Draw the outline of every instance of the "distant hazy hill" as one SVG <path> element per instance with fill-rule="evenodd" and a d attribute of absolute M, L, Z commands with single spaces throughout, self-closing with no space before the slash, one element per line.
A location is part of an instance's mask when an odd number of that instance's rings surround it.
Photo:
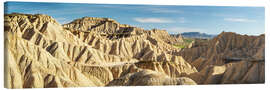
<path fill-rule="evenodd" d="M 180 34 L 184 37 L 193 38 L 212 38 L 216 36 L 217 35 L 213 35 L 199 32 L 185 32 Z"/>

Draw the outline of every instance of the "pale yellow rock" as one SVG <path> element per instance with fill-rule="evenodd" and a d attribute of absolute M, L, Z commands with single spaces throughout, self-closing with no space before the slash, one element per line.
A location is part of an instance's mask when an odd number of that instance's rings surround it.
<path fill-rule="evenodd" d="M 196 84 L 193 80 L 186 77 L 175 78 L 171 78 L 165 74 L 164 74 L 150 70 L 144 70 L 134 73 L 128 74 L 124 76 L 114 80 L 109 83 L 108 86 L 141 86 L 158 85 L 196 85 Z"/>
<path fill-rule="evenodd" d="M 105 18 L 84 17 L 63 25 L 61 25 L 50 16 L 38 14 L 34 15 L 28 14 L 8 14 L 4 16 L 5 50 L 6 54 L 5 63 L 5 88 L 33 88 L 74 87 L 104 86 L 155 85 L 194 85 L 198 84 L 245 83 L 264 83 L 264 58 L 265 56 L 264 35 L 258 36 L 245 36 L 232 33 L 223 33 L 209 42 L 209 44 L 196 44 L 196 47 L 181 49 L 176 48 L 172 44 L 184 41 L 181 36 L 173 36 L 164 30 L 152 29 L 154 30 L 146 30 L 128 25 L 119 23 L 113 19 Z M 229 60 L 239 59 L 238 56 L 247 56 L 248 58 L 239 57 L 244 60 L 233 62 Z M 229 61 L 223 60 L 228 59 Z"/>
<path fill-rule="evenodd" d="M 234 84 L 239 83 L 237 84 L 248 83 L 264 83 L 265 78 L 264 71 L 265 54 L 264 50 L 265 46 L 264 35 L 257 36 L 253 36 L 241 35 L 229 32 L 224 32 L 219 35 L 213 39 L 209 41 L 209 45 L 207 46 L 196 47 L 184 50 L 181 53 L 181 55 L 193 65 L 196 67 L 199 72 L 195 73 L 188 76 L 199 84 Z M 195 57 L 187 56 L 188 54 L 196 56 Z"/>

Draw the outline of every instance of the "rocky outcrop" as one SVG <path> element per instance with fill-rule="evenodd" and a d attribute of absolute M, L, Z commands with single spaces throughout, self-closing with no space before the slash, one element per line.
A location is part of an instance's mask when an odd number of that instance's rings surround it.
<path fill-rule="evenodd" d="M 222 65 L 230 62 L 239 61 L 247 59 L 250 61 L 264 60 L 265 54 L 264 47 L 265 49 L 265 42 L 264 35 L 257 36 L 253 36 L 241 35 L 229 32 L 223 32 L 212 40 L 210 42 L 209 40 L 209 45 L 201 45 L 203 46 L 198 45 L 198 46 L 193 48 L 180 51 L 180 55 L 182 55 L 186 60 L 190 62 L 199 70 L 200 70 L 207 65 Z"/>
<path fill-rule="evenodd" d="M 34 15 L 26 14 L 5 14 L 5 21 L 5 59 L 6 63 L 5 66 L 6 88 L 40 88 L 63 87 L 77 87 L 100 86 L 121 86 L 126 85 L 130 86 L 145 85 L 182 85 L 236 83 L 260 83 L 264 82 L 264 35 L 258 36 L 245 36 L 232 33 L 223 33 L 211 40 L 207 44 L 195 43 L 191 48 L 179 49 L 171 44 L 183 42 L 182 36 L 171 36 L 164 30 L 148 30 L 119 23 L 113 19 L 85 17 L 80 19 L 75 20 L 67 24 L 61 25 L 50 16 L 38 14 Z"/>
<path fill-rule="evenodd" d="M 196 47 L 180 51 L 181 52 L 177 54 L 183 55 L 184 59 L 191 63 L 191 65 L 195 66 L 199 72 L 193 74 L 189 76 L 199 84 L 221 84 L 226 83 L 230 84 L 235 83 L 264 83 L 265 71 L 264 72 L 265 48 L 265 42 L 264 35 L 257 36 L 253 36 L 241 35 L 230 32 L 222 32 L 222 33 L 210 41 L 208 45 L 199 45 Z M 219 74 L 215 74 L 215 70 L 219 72 Z"/>
<path fill-rule="evenodd" d="M 100 18 L 83 18 L 90 22 L 80 22 L 75 20 L 74 22 L 81 24 L 79 26 L 71 24 L 62 26 L 49 16 L 37 14 L 36 15 L 24 14 L 9 14 L 5 16 L 5 45 L 7 54 L 6 77 L 7 77 L 6 84 L 6 88 L 37 88 L 60 87 L 72 87 L 95 86 L 104 86 L 116 79 L 124 76 L 130 73 L 138 72 L 139 69 L 149 69 L 153 67 L 146 64 L 147 68 L 142 68 L 143 65 L 136 64 L 136 62 L 143 61 L 154 61 L 160 63 L 160 66 L 163 62 L 172 61 L 177 61 L 185 64 L 166 64 L 167 67 L 176 68 L 177 72 L 162 67 L 158 69 L 171 73 L 162 72 L 162 74 L 167 74 L 171 76 L 175 73 L 182 74 L 193 72 L 197 72 L 195 68 L 191 66 L 183 60 L 178 60 L 177 56 L 171 55 L 167 52 L 161 52 L 164 51 L 177 50 L 162 39 L 157 39 L 154 37 L 160 37 L 151 32 L 138 28 L 120 24 L 113 20 Z M 124 35 L 118 35 L 116 34 L 127 33 Z"/>
<path fill-rule="evenodd" d="M 9 15 L 5 16 L 5 40 L 7 55 L 7 63 L 8 61 L 6 77 L 8 78 L 6 82 L 7 84 L 6 88 L 31 88 L 54 87 L 67 87 L 90 86 L 100 86 L 105 85 L 94 78 L 96 77 L 89 78 L 85 77 L 78 69 L 68 63 L 73 60 L 67 57 L 60 48 L 61 48 L 57 42 L 64 42 L 77 45 L 81 43 L 76 37 L 68 38 L 62 38 L 73 34 L 69 33 L 71 32 L 67 32 L 60 28 L 61 26 L 56 22 L 51 17 L 42 15 L 32 15 L 18 14 L 16 15 Z M 52 23 L 52 26 L 45 24 L 43 23 Z M 43 27 L 45 30 L 41 30 L 37 27 Z M 36 17 L 38 19 L 32 19 Z M 56 36 L 56 32 L 59 32 Z M 60 55 L 57 53 L 62 53 Z"/>
<path fill-rule="evenodd" d="M 71 32 L 81 40 L 94 48 L 100 50 L 105 53 L 124 57 L 134 58 L 142 60 L 150 60 L 157 61 L 156 57 L 160 57 L 164 53 L 170 54 L 170 51 L 175 51 L 179 50 L 179 49 L 172 46 L 171 43 L 176 42 L 182 42 L 182 39 L 179 37 L 173 37 L 168 34 L 169 33 L 164 30 L 160 30 L 154 29 L 149 31 L 127 25 L 120 24 L 114 20 L 110 19 L 109 20 L 105 18 L 97 18 L 83 17 L 85 18 L 78 19 L 70 23 L 63 25 L 63 26 Z M 100 24 L 101 22 L 106 23 L 114 23 L 118 28 L 114 28 L 113 26 Z M 94 29 L 89 29 L 89 28 L 95 26 L 97 27 L 102 26 L 98 30 Z M 107 32 L 107 28 L 113 29 L 112 32 Z M 88 27 L 88 29 L 86 28 L 81 28 L 84 27 Z M 79 26 L 76 29 L 75 26 Z M 87 24 L 82 24 L 82 23 L 86 23 Z"/>
<path fill-rule="evenodd" d="M 196 83 L 201 84 L 241 84 L 246 83 L 244 84 L 259 83 L 264 83 L 265 77 L 265 63 L 263 62 L 255 62 L 245 61 L 241 61 L 239 62 L 231 63 L 220 66 L 208 66 L 200 71 L 200 72 L 193 73 L 187 76 L 188 77 L 194 80 Z"/>
<path fill-rule="evenodd" d="M 165 74 L 156 72 L 149 70 L 141 70 L 141 71 L 133 73 L 128 74 L 124 76 L 114 80 L 109 83 L 108 86 L 141 86 L 158 85 L 196 85 L 196 84 L 192 79 L 185 77 L 176 78 L 172 78 L 168 76 Z"/>

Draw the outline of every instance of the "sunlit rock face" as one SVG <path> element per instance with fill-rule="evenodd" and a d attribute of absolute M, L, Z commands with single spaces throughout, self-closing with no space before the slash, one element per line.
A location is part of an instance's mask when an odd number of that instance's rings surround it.
<path fill-rule="evenodd" d="M 240 35 L 235 33 L 229 32 L 222 32 L 221 34 L 209 41 L 207 46 L 203 45 L 200 48 L 200 44 L 196 47 L 180 51 L 180 53 L 176 53 L 183 56 L 185 60 L 187 60 L 191 65 L 196 67 L 199 72 L 193 74 L 189 76 L 199 84 L 222 84 L 245 83 L 264 83 L 265 79 L 265 35 L 255 36 Z"/>
<path fill-rule="evenodd" d="M 26 14 L 7 14 L 4 18 L 5 46 L 5 83 L 7 88 L 34 88 L 79 87 L 102 86 L 117 86 L 174 85 L 218 84 L 251 83 L 264 83 L 264 56 L 265 46 L 264 35 L 258 36 L 245 36 L 226 32 L 222 33 L 204 45 L 197 44 L 193 47 L 183 49 L 175 47 L 171 44 L 183 42 L 182 36 L 170 36 L 167 31 L 155 29 L 151 30 L 145 30 L 141 28 L 119 23 L 113 19 L 105 18 L 84 17 L 63 25 L 60 24 L 50 16 L 38 14 L 34 15 Z"/>

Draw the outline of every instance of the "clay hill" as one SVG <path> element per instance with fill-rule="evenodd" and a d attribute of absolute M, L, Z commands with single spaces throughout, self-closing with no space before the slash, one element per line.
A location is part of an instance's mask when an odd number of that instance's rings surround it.
<path fill-rule="evenodd" d="M 136 86 L 169 85 L 186 85 L 209 84 L 233 84 L 264 83 L 265 77 L 265 35 L 255 36 L 249 36 L 228 32 L 224 32 L 206 42 L 192 42 L 189 48 L 179 48 L 174 46 L 175 43 L 184 43 L 182 36 L 170 36 L 166 30 L 160 30 L 156 29 L 150 30 L 145 30 L 141 28 L 119 23 L 113 19 L 105 18 L 84 17 L 63 25 L 59 24 L 56 20 L 51 17 L 46 15 L 36 14 L 34 15 L 13 13 L 15 14 L 6 14 L 4 18 L 5 46 L 5 88 L 41 88 L 64 87 L 116 86 Z"/>

